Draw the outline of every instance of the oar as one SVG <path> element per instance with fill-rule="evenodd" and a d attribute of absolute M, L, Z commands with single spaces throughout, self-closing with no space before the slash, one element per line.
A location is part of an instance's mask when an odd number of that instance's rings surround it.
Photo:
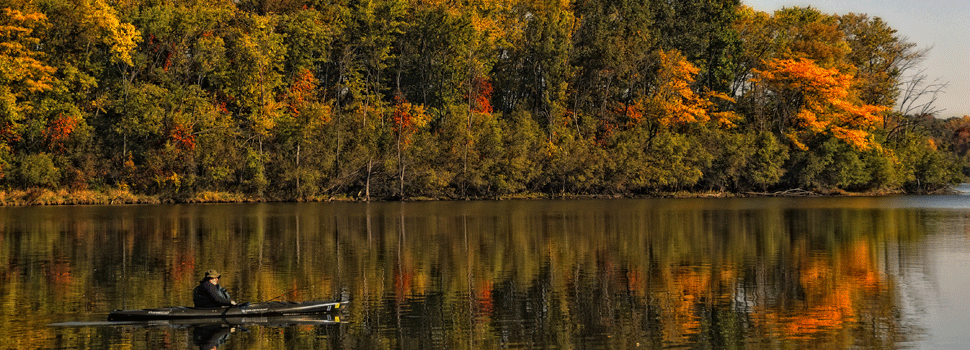
<path fill-rule="evenodd" d="M 259 302 L 262 303 L 272 301 L 279 298 L 292 293 L 299 290 L 303 289 L 305 287 L 297 287 L 297 288 L 290 290 L 273 298 L 263 301 Z"/>

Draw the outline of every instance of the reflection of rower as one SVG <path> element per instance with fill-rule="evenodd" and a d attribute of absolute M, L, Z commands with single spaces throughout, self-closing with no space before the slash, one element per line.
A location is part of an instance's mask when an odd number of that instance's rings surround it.
<path fill-rule="evenodd" d="M 224 324 L 212 324 L 210 325 L 202 325 L 193 327 L 193 341 L 195 345 L 199 346 L 199 349 L 206 350 L 213 350 L 226 342 L 229 338 L 232 332 L 235 332 L 235 326 Z"/>

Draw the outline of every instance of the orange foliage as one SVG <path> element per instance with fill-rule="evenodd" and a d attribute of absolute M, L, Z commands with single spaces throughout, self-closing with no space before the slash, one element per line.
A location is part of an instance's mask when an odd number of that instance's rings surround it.
<path fill-rule="evenodd" d="M 81 123 L 77 116 L 59 114 L 51 123 L 43 132 L 48 141 L 50 150 L 55 151 L 64 151 L 65 147 L 64 143 L 66 142 L 76 127 Z"/>
<path fill-rule="evenodd" d="M 312 72 L 308 69 L 305 69 L 295 75 L 287 96 L 290 98 L 289 109 L 292 115 L 299 115 L 301 109 L 312 94 L 316 88 L 317 81 Z"/>
<path fill-rule="evenodd" d="M 689 62 L 678 52 L 671 52 L 659 51 L 659 58 L 661 67 L 658 71 L 658 85 L 652 102 L 659 113 L 654 116 L 662 127 L 668 127 L 675 124 L 682 124 L 704 122 L 708 121 L 707 107 L 709 107 L 709 102 L 702 99 L 694 93 L 690 86 L 694 81 L 699 69 Z"/>
<path fill-rule="evenodd" d="M 217 109 L 219 113 L 226 114 L 230 114 L 226 106 L 226 102 L 224 101 L 219 103 Z"/>
<path fill-rule="evenodd" d="M 657 124 L 661 129 L 698 123 L 706 123 L 713 119 L 723 127 L 732 127 L 738 116 L 731 112 L 716 112 L 716 105 L 712 100 L 717 99 L 733 101 L 730 97 L 722 93 L 708 92 L 701 94 L 696 93 L 691 86 L 700 70 L 688 61 L 683 55 L 676 51 L 667 52 L 661 50 L 658 54 L 660 65 L 657 71 L 657 83 L 649 93 L 646 99 L 639 99 L 622 107 L 622 111 L 627 117 L 631 126 L 642 123 L 647 117 L 650 122 Z"/>
<path fill-rule="evenodd" d="M 402 96 L 396 96 L 395 99 L 396 102 L 393 114 L 393 127 L 394 131 L 398 136 L 399 141 L 402 145 L 406 145 L 410 143 L 410 136 L 414 134 L 417 130 L 425 125 L 429 118 L 426 114 L 423 106 L 419 105 L 414 105 L 408 102 Z"/>
<path fill-rule="evenodd" d="M 169 131 L 170 137 L 176 147 L 181 150 L 194 150 L 196 145 L 195 140 L 196 138 L 192 131 L 192 127 L 183 123 L 175 123 Z"/>
<path fill-rule="evenodd" d="M 166 53 L 166 57 L 163 66 L 163 70 L 167 72 L 168 72 L 172 64 L 172 59 L 171 61 L 172 54 L 171 50 L 170 51 Z"/>
<path fill-rule="evenodd" d="M 790 116 L 795 130 L 788 133 L 789 138 L 798 148 L 805 149 L 804 140 L 815 134 L 827 132 L 860 150 L 881 149 L 868 130 L 874 127 L 880 119 L 879 114 L 887 110 L 886 107 L 862 104 L 856 97 L 855 92 L 851 89 L 853 77 L 834 69 L 823 68 L 810 59 L 794 59 L 772 60 L 764 70 L 755 70 L 757 77 L 752 81 L 765 83 L 780 96 L 781 100 L 798 100 L 802 102 L 792 107 L 796 111 Z"/>
<path fill-rule="evenodd" d="M 471 102 L 472 106 L 471 106 L 473 113 L 489 114 L 493 112 L 493 109 L 490 103 L 491 96 L 493 92 L 493 87 L 486 77 L 478 76 L 472 81 L 471 94 L 472 97 Z"/>
<path fill-rule="evenodd" d="M 319 99 L 317 95 L 319 82 L 311 70 L 305 69 L 293 75 L 290 86 L 282 100 L 287 110 L 292 117 L 300 117 L 294 121 L 308 130 L 316 129 L 330 122 L 332 115 L 328 106 L 319 102 Z"/>

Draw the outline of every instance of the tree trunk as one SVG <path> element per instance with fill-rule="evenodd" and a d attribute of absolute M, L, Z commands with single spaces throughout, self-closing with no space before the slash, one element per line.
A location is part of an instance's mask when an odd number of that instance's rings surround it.
<path fill-rule="evenodd" d="M 372 173 L 373 163 L 373 158 L 368 159 L 367 174 L 365 188 L 365 197 L 366 201 L 370 202 L 370 182 Z"/>
<path fill-rule="evenodd" d="M 301 196 L 302 192 L 300 185 L 301 176 L 300 165 L 300 152 L 301 148 L 299 144 L 297 145 L 296 156 L 296 184 L 297 194 Z"/>

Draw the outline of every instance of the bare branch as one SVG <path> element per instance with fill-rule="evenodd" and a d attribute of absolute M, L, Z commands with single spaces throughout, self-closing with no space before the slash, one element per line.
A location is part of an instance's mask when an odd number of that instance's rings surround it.
<path fill-rule="evenodd" d="M 903 115 L 937 115 L 945 110 L 934 106 L 940 94 L 944 92 L 949 84 L 940 78 L 929 81 L 924 69 L 923 69 L 901 81 L 901 97 L 898 104 L 897 111 Z"/>
<path fill-rule="evenodd" d="M 897 88 L 900 93 L 897 104 L 897 111 L 902 115 L 937 115 L 945 110 L 935 106 L 940 94 L 944 92 L 949 84 L 941 78 L 936 78 L 930 81 L 925 68 L 917 70 L 925 61 L 932 47 L 927 47 L 919 49 L 914 49 L 915 46 L 910 46 L 905 51 L 900 59 L 895 65 L 903 78 L 898 81 Z M 906 73 L 916 70 L 912 75 Z M 900 39 L 905 42 L 905 38 Z"/>

